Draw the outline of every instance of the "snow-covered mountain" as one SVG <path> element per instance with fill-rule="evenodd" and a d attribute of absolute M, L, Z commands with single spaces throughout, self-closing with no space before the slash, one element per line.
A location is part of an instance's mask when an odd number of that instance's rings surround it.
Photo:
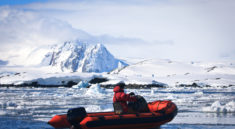
<path fill-rule="evenodd" d="M 45 56 L 40 64 L 45 66 L 49 65 L 55 68 L 59 71 L 66 72 L 98 72 L 96 73 L 105 72 L 109 72 L 115 69 L 120 68 L 121 68 L 127 65 L 127 64 L 117 59 L 106 49 L 104 45 L 100 44 L 93 45 L 89 45 L 78 41 L 67 41 L 69 42 L 65 42 L 61 45 L 53 46 Z"/>

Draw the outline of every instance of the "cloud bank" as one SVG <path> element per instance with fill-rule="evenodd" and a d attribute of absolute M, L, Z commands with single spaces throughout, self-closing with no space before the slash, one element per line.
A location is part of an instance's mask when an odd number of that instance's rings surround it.
<path fill-rule="evenodd" d="M 82 30 L 73 28 L 70 24 L 65 21 L 58 19 L 54 17 L 44 16 L 37 12 L 31 11 L 25 11 L 21 9 L 14 8 L 7 6 L 3 6 L 5 7 L 0 7 L 0 38 L 1 40 L 0 45 L 1 45 L 0 49 L 1 59 L 7 60 L 11 60 L 11 64 L 21 64 L 27 57 L 30 52 L 38 47 L 48 45 L 52 45 L 65 42 L 63 41 L 78 40 L 88 43 L 109 43 L 113 44 L 118 43 L 136 43 L 140 41 L 145 43 L 145 41 L 136 38 L 114 37 L 108 35 L 94 36 Z"/>
<path fill-rule="evenodd" d="M 235 12 L 235 1 L 231 0 L 227 0 L 223 1 L 217 0 L 210 1 L 206 0 L 167 0 L 151 1 L 138 0 L 114 1 L 104 0 L 98 1 L 92 0 L 86 1 L 64 0 L 52 0 L 48 2 L 25 4 L 26 5 L 4 6 L 0 7 L 0 25 L 1 53 L 5 52 L 1 59 L 6 60 L 10 55 L 14 57 L 14 48 L 23 47 L 25 52 L 27 47 L 31 48 L 40 45 L 47 45 L 61 42 L 68 40 L 79 39 L 90 42 L 99 42 L 104 43 L 113 54 L 118 57 L 168 58 L 182 60 L 214 60 L 235 59 L 235 47 L 234 43 L 235 39 L 235 18 L 233 12 Z"/>

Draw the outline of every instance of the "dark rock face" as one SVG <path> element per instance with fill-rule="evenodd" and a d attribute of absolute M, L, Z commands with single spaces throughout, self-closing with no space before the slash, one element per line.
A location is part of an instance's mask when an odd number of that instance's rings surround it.
<path fill-rule="evenodd" d="M 108 81 L 108 79 L 106 78 L 94 78 L 90 80 L 89 83 L 93 84 L 100 83 Z"/>
<path fill-rule="evenodd" d="M 177 86 L 180 87 L 190 87 L 199 88 L 208 87 L 212 87 L 209 85 L 202 86 L 197 84 L 198 83 L 193 83 L 191 84 L 181 84 Z"/>
<path fill-rule="evenodd" d="M 215 66 L 212 66 L 214 67 L 210 67 L 206 69 L 208 73 L 209 72 L 210 72 L 219 67 Z"/>
<path fill-rule="evenodd" d="M 166 88 L 166 85 L 154 84 L 126 84 L 125 88 L 128 89 L 148 89 L 156 87 L 157 88 Z M 102 85 L 100 86 L 104 88 L 111 89 L 113 88 L 117 85 L 114 84 L 110 84 L 106 85 Z"/>

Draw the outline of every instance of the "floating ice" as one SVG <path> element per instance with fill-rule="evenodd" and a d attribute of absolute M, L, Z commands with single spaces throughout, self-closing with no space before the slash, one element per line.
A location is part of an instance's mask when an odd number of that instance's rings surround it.
<path fill-rule="evenodd" d="M 0 115 L 6 115 L 8 113 L 5 111 L 0 110 Z"/>
<path fill-rule="evenodd" d="M 228 112 L 235 112 L 235 102 L 233 101 L 230 102 L 226 104 L 226 109 L 227 107 Z"/>
<path fill-rule="evenodd" d="M 78 89 L 83 88 L 87 88 L 89 85 L 89 83 L 85 81 L 81 81 L 76 85 L 72 86 L 72 88 L 80 88 Z"/>
<path fill-rule="evenodd" d="M 100 112 L 109 111 L 113 111 L 113 105 L 111 104 L 105 104 L 103 105 L 90 105 L 85 107 L 87 112 Z"/>
<path fill-rule="evenodd" d="M 151 95 L 154 95 L 154 89 L 151 89 Z"/>
<path fill-rule="evenodd" d="M 87 90 L 86 95 L 90 96 L 94 96 L 106 94 L 107 92 L 106 93 L 105 89 L 101 88 L 99 84 L 93 84 L 95 85 L 91 85 L 91 87 Z"/>
<path fill-rule="evenodd" d="M 204 94 L 203 91 L 198 91 L 193 94 L 197 95 L 203 95 Z"/>
<path fill-rule="evenodd" d="M 13 102 L 9 101 L 5 102 L 0 102 L 0 108 L 5 109 L 13 108 L 17 107 L 17 104 Z"/>
<path fill-rule="evenodd" d="M 10 87 L 11 88 L 0 87 L 0 127 L 2 129 L 20 128 L 35 129 L 53 129 L 47 126 L 47 121 L 56 114 L 66 114 L 67 109 L 74 108 L 78 106 L 84 106 L 87 112 L 100 112 L 113 111 L 112 101 L 113 95 L 113 89 L 108 89 L 102 90 L 99 85 L 92 85 L 91 88 L 74 89 L 72 88 L 26 88 L 16 87 L 18 88 Z M 234 128 L 233 124 L 235 120 L 234 114 L 235 104 L 234 91 L 234 87 L 219 89 L 211 87 L 207 89 L 203 88 L 179 87 L 167 88 L 137 89 L 126 89 L 127 93 L 134 92 L 135 94 L 143 96 L 147 102 L 152 102 L 158 100 L 164 100 L 171 99 L 178 106 L 179 112 L 176 118 L 169 124 L 165 125 L 166 128 L 184 128 L 184 125 L 192 125 L 192 129 L 198 128 L 198 125 L 204 125 L 200 128 L 206 129 L 213 128 L 219 129 L 219 127 L 224 128 Z M 206 103 L 210 103 L 205 111 L 206 113 L 201 112 Z M 226 115 L 223 115 L 222 109 L 223 105 L 226 109 Z M 219 106 L 221 113 L 216 114 Z M 23 122 L 19 123 L 20 120 L 26 120 L 28 123 Z M 212 106 L 216 108 L 212 111 Z M 225 125 L 223 126 L 216 127 L 219 125 Z M 209 114 L 206 112 L 214 112 Z M 151 94 L 152 91 L 155 94 Z M 227 113 L 229 112 L 234 112 L 234 113 Z"/>
<path fill-rule="evenodd" d="M 222 105 L 220 101 L 216 101 L 209 107 L 203 107 L 202 111 L 203 110 L 205 112 L 209 112 L 224 113 L 230 113 L 235 112 L 235 102 L 233 101 L 231 101 L 224 105 Z"/>

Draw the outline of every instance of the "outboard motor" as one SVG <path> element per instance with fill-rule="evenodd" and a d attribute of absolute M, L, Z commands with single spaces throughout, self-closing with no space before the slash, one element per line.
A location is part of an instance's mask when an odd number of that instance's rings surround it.
<path fill-rule="evenodd" d="M 69 109 L 67 113 L 67 119 L 71 125 L 78 129 L 82 129 L 81 128 L 80 122 L 87 116 L 87 113 L 84 107 L 79 107 L 77 108 Z"/>

